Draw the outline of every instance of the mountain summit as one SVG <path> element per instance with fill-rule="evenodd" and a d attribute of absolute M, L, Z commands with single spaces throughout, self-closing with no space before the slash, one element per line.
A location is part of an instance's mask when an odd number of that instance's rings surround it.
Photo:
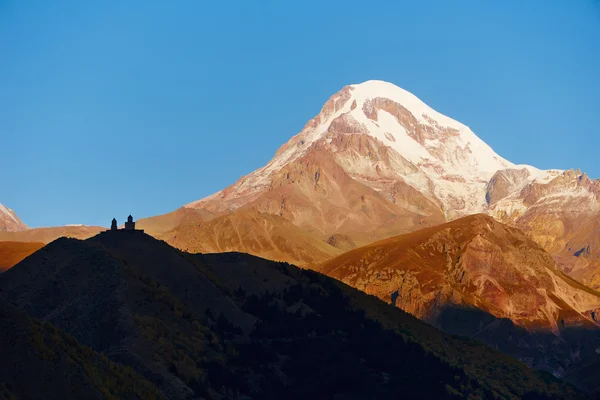
<path fill-rule="evenodd" d="M 411 93 L 387 82 L 373 80 L 360 84 L 346 86 L 327 101 L 318 115 L 307 123 L 303 130 L 280 148 L 271 162 L 241 180 L 226 190 L 188 206 L 196 207 L 216 198 L 226 201 L 231 209 L 273 187 L 272 180 L 285 167 L 304 158 L 312 152 L 319 150 L 332 154 L 335 162 L 350 176 L 373 189 L 390 195 L 393 190 L 389 183 L 401 179 L 409 186 L 421 192 L 449 214 L 456 210 L 464 214 L 480 211 L 484 205 L 484 196 L 478 195 L 474 204 L 466 204 L 459 207 L 456 200 L 474 192 L 483 192 L 485 185 L 496 171 L 515 166 L 498 155 L 466 126 L 435 111 Z"/>

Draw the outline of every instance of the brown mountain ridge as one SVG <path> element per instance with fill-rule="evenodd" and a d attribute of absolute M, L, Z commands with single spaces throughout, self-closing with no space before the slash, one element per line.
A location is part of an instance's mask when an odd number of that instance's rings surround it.
<path fill-rule="evenodd" d="M 485 215 L 474 215 L 434 227 L 391 238 L 349 251 L 321 265 L 319 271 L 394 305 L 449 332 L 477 338 L 493 347 L 499 348 L 533 366 L 551 371 L 560 376 L 565 376 L 584 359 L 589 363 L 597 358 L 597 351 L 600 347 L 600 332 L 598 328 L 600 305 L 600 294 L 586 287 L 564 274 L 551 256 L 536 243 L 517 229 L 506 226 Z"/>

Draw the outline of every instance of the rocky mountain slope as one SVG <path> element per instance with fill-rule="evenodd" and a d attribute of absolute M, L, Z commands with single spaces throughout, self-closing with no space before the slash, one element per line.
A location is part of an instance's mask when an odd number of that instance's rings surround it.
<path fill-rule="evenodd" d="M 10 232 L 24 230 L 28 228 L 19 218 L 14 211 L 0 204 L 0 232 L 5 231 Z"/>
<path fill-rule="evenodd" d="M 130 367 L 152 382 L 169 398 L 306 398 L 337 398 L 341 399 L 396 398 L 400 392 L 404 398 L 507 398 L 575 399 L 583 397 L 579 392 L 548 375 L 532 371 L 523 364 L 476 342 L 444 334 L 402 311 L 361 292 L 315 272 L 238 253 L 199 255 L 183 253 L 143 233 L 109 232 L 84 241 L 62 238 L 46 246 L 0 276 L 0 297 L 45 322 L 49 322 L 113 361 Z M 1 371 L 5 371 L 10 360 L 0 357 Z"/>
<path fill-rule="evenodd" d="M 600 344 L 599 320 L 597 316 L 600 311 L 600 294 L 584 286 L 565 275 L 547 252 L 520 231 L 504 225 L 485 215 L 481 214 L 459 219 L 445 224 L 377 242 L 348 252 L 325 263 L 319 271 L 388 302 L 438 326 L 456 333 L 479 336 L 493 346 L 506 345 L 513 339 L 515 343 L 506 349 L 512 354 L 519 356 L 537 367 L 544 367 L 562 375 L 581 355 L 578 341 L 567 343 L 564 338 L 576 331 L 589 331 L 586 344 L 587 357 L 597 357 L 595 350 Z M 506 330 L 497 319 L 507 319 L 530 332 L 537 332 L 537 340 L 532 340 L 524 332 L 507 336 L 489 334 L 497 329 Z M 536 355 L 526 350 L 533 346 L 541 349 L 550 346 Z M 458 319 L 459 310 L 470 310 L 471 316 L 466 312 Z M 555 334 L 542 339 L 543 332 Z M 561 345 L 552 350 L 552 341 Z"/>
<path fill-rule="evenodd" d="M 541 179 L 531 179 L 526 170 L 500 170 L 488 184 L 487 195 L 490 204 L 489 213 L 499 220 L 514 224 L 522 229 L 547 250 L 553 253 L 559 253 L 566 249 L 580 244 L 584 247 L 585 238 L 596 235 L 598 241 L 597 231 L 600 214 L 600 180 L 593 181 L 580 171 L 549 172 Z M 507 176 L 512 176 L 511 183 L 507 183 Z M 574 249 L 574 253 L 581 249 Z"/>
<path fill-rule="evenodd" d="M 538 245 L 518 230 L 506 226 L 483 214 L 479 214 L 452 221 L 445 224 L 377 242 L 348 252 L 325 263 L 318 270 L 359 289 L 388 301 L 421 318 L 432 319 L 447 304 L 474 306 L 499 318 L 507 318 L 519 325 L 533 328 L 543 327 L 558 333 L 565 324 L 597 325 L 600 321 L 596 321 L 592 314 L 600 309 L 600 294 L 584 287 L 562 273 L 551 256 Z"/>

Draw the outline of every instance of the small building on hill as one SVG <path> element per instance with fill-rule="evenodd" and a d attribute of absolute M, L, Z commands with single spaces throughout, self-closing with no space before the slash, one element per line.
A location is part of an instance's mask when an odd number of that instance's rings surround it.
<path fill-rule="evenodd" d="M 109 231 L 121 231 L 140 232 L 144 232 L 143 230 L 137 229 L 135 227 L 135 223 L 132 216 L 130 215 L 129 215 L 126 222 L 125 221 L 124 228 L 122 229 L 118 229 L 117 221 L 114 217 L 111 223 L 111 227 Z"/>
<path fill-rule="evenodd" d="M 133 221 L 133 217 L 130 215 L 129 215 L 125 224 L 125 230 L 135 230 L 135 222 Z"/>

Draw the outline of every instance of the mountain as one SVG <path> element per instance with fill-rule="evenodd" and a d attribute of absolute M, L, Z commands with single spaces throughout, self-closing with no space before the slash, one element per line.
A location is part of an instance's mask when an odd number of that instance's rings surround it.
<path fill-rule="evenodd" d="M 596 309 L 600 309 L 600 294 L 586 288 L 561 272 L 551 256 L 538 245 L 518 230 L 499 223 L 489 216 L 479 214 L 452 221 L 445 224 L 377 242 L 348 252 L 325 263 L 319 270 L 352 286 L 388 301 L 421 318 L 429 319 L 437 314 L 447 304 L 472 305 L 499 318 L 507 318 L 519 325 L 531 328 L 543 327 L 558 333 L 561 327 L 559 321 L 589 325 L 599 324 L 591 315 Z"/>
<path fill-rule="evenodd" d="M 251 209 L 242 209 L 235 212 L 218 217 L 208 221 L 187 221 L 160 237 L 174 247 L 193 253 L 217 253 L 235 251 L 242 252 L 267 258 L 271 260 L 288 262 L 301 266 L 313 266 L 342 253 L 339 249 L 315 237 L 281 217 L 262 213 Z"/>
<path fill-rule="evenodd" d="M 18 217 L 13 210 L 10 209 L 1 204 L 0 205 L 0 232 L 6 231 L 9 232 L 19 231 L 27 229 L 27 227 Z"/>
<path fill-rule="evenodd" d="M 326 234 L 345 233 L 352 235 L 367 228 L 375 238 L 393 232 L 408 231 L 429 221 L 434 224 L 459 216 L 480 212 L 487 207 L 485 196 L 486 185 L 496 172 L 514 165 L 496 154 L 466 126 L 436 112 L 410 93 L 387 82 L 368 81 L 362 84 L 347 86 L 329 99 L 315 118 L 308 122 L 302 131 L 279 149 L 271 162 L 220 192 L 191 204 L 186 207 L 207 209 L 215 212 L 242 207 L 255 207 L 262 211 L 280 214 L 296 224 Z"/>
<path fill-rule="evenodd" d="M 583 356 L 597 358 L 596 350 L 600 345 L 600 321 L 597 316 L 600 309 L 600 294 L 584 286 L 565 275 L 547 252 L 520 231 L 502 224 L 488 216 L 481 214 L 458 219 L 442 225 L 387 239 L 350 251 L 325 263 L 317 270 L 403 309 L 445 330 L 469 336 L 475 336 L 493 346 L 501 346 L 506 351 L 537 367 L 549 369 L 560 376 Z M 524 329 L 508 328 L 499 320 L 507 320 Z M 511 333 L 506 335 L 493 334 L 498 331 Z M 581 332 L 586 332 L 585 340 L 581 340 Z"/>
<path fill-rule="evenodd" d="M 43 247 L 44 243 L 32 242 L 0 242 L 0 274 L 9 268 L 10 268 L 31 254 Z"/>
<path fill-rule="evenodd" d="M 164 398 L 153 385 L 131 369 L 114 363 L 91 349 L 80 344 L 73 337 L 69 336 L 50 324 L 34 320 L 22 311 L 0 299 L 0 339 L 4 345 L 0 346 L 0 398 L 5 399 L 103 399 L 107 398 L 154 399 Z"/>
<path fill-rule="evenodd" d="M 551 376 L 528 369 L 525 365 L 475 341 L 447 335 L 408 314 L 377 299 L 316 272 L 239 253 L 205 255 L 184 253 L 143 233 L 118 231 L 103 233 L 85 241 L 63 238 L 52 242 L 0 276 L 0 297 L 46 323 L 50 323 L 114 362 L 130 367 L 155 385 L 167 398 L 286 398 L 290 399 L 323 398 L 349 399 L 396 398 L 400 392 L 403 398 L 505 398 L 568 399 L 585 398 L 582 394 Z M 0 357 L 1 372 L 13 367 L 10 358 Z"/>
<path fill-rule="evenodd" d="M 279 149 L 267 165 L 245 176 L 232 185 L 208 197 L 189 204 L 184 207 L 220 214 L 240 208 L 254 208 L 262 212 L 281 216 L 323 239 L 336 234 L 348 236 L 359 245 L 478 213 L 485 213 L 523 230 L 547 250 L 555 254 L 561 253 L 586 220 L 600 216 L 600 180 L 593 181 L 579 171 L 542 170 L 526 165 L 515 165 L 498 155 L 466 126 L 437 112 L 410 93 L 390 83 L 379 81 L 369 81 L 359 84 L 346 86 L 327 101 L 317 116 L 308 122 L 302 130 Z"/>

